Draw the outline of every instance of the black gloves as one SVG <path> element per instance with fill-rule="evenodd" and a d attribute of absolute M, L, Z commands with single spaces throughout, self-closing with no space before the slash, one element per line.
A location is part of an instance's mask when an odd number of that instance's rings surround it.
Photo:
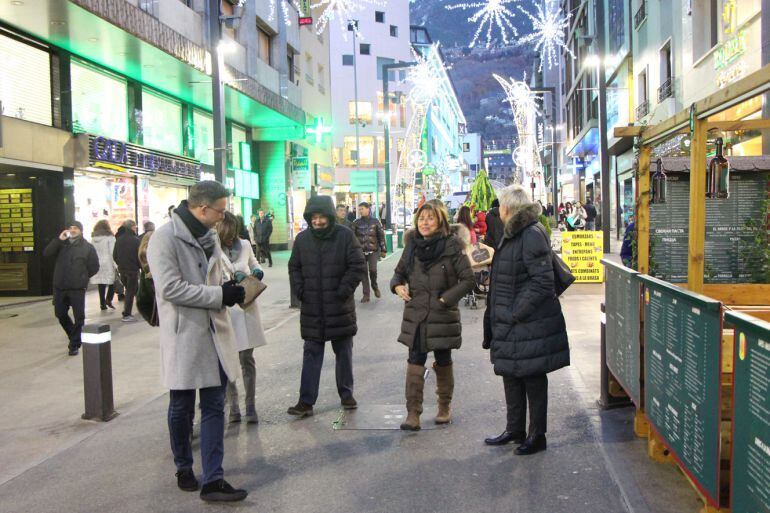
<path fill-rule="evenodd" d="M 245 296 L 245 291 L 243 287 L 236 284 L 234 280 L 226 282 L 222 285 L 222 300 L 223 306 L 231 307 L 238 303 L 244 302 Z"/>
<path fill-rule="evenodd" d="M 490 349 L 491 345 L 491 341 L 489 339 L 485 338 L 482 343 L 482 348 L 486 350 L 486 349 Z"/>

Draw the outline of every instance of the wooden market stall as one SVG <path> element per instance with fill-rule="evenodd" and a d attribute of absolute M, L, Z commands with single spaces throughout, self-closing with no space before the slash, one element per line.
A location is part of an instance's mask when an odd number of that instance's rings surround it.
<path fill-rule="evenodd" d="M 770 64 L 657 125 L 615 128 L 615 137 L 635 137 L 638 147 L 636 218 L 637 271 L 605 261 L 606 278 L 604 355 L 610 383 L 602 386 L 610 390 L 622 389 L 636 407 L 635 433 L 648 438 L 648 455 L 657 461 L 677 464 L 703 500 L 705 513 L 724 511 L 770 511 L 770 493 L 760 492 L 735 504 L 730 489 L 770 489 L 770 473 L 755 472 L 756 464 L 770 469 L 770 439 L 756 427 L 770 425 L 770 418 L 734 424 L 735 417 L 748 414 L 734 406 L 747 404 L 745 394 L 755 394 L 770 387 L 770 340 L 765 338 L 770 317 L 770 284 L 766 278 L 753 276 L 745 267 L 757 264 L 751 252 L 738 258 L 736 248 L 754 243 L 766 260 L 770 174 L 769 156 L 747 156 L 734 158 L 735 174 L 730 201 L 707 181 L 709 143 L 727 133 L 763 133 L 762 140 L 770 136 L 770 120 L 755 112 L 762 96 L 770 91 Z M 747 332 L 753 334 L 755 354 L 750 378 L 743 377 L 739 389 L 734 389 L 734 365 L 745 358 Z M 675 138 L 689 141 L 688 158 L 657 156 L 656 147 Z M 660 200 L 660 189 L 670 185 L 678 210 L 650 204 L 653 194 Z M 733 454 L 749 454 L 744 446 L 739 452 L 733 441 L 747 444 L 749 428 L 762 451 L 750 451 L 752 469 L 747 458 L 733 459 Z M 661 272 L 663 255 L 678 272 Z M 757 219 L 740 226 L 747 212 L 757 211 Z M 663 220 L 669 224 L 657 231 L 667 235 L 656 239 L 653 233 Z M 767 416 L 768 408 L 751 410 L 755 417 Z M 754 110 L 750 119 L 746 119 L 745 104 Z M 763 272 L 767 272 L 767 261 L 761 261 Z M 709 186 L 712 198 L 705 197 Z M 747 510 L 740 504 L 752 504 Z"/>

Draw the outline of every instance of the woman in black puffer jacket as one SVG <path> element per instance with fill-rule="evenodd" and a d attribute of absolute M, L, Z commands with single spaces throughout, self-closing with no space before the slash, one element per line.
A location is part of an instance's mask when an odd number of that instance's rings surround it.
<path fill-rule="evenodd" d="M 503 376 L 507 408 L 507 428 L 501 435 L 484 440 L 487 445 L 503 445 L 513 441 L 521 445 L 515 450 L 518 455 L 531 454 L 546 449 L 547 373 L 569 365 L 570 358 L 566 327 L 559 300 L 555 293 L 553 268 L 550 241 L 545 230 L 537 221 L 542 209 L 537 203 L 530 203 L 525 189 L 519 185 L 511 185 L 499 193 L 500 213 L 505 226 L 503 238 L 494 256 L 490 280 L 490 288 L 484 320 L 484 347 L 490 349 L 495 374 Z M 530 416 L 529 433 L 525 431 L 527 400 L 529 401 Z"/>

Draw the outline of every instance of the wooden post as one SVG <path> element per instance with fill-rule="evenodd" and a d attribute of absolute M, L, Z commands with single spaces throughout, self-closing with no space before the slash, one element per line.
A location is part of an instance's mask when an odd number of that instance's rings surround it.
<path fill-rule="evenodd" d="M 652 149 L 648 144 L 641 147 L 638 164 L 638 181 L 637 194 L 638 198 L 637 207 L 637 218 L 635 223 L 637 234 L 637 263 L 638 271 L 642 274 L 649 274 L 650 268 L 649 264 L 650 254 L 649 255 L 650 234 L 650 161 Z"/>
<path fill-rule="evenodd" d="M 697 293 L 702 293 L 704 284 L 705 248 L 706 198 L 706 169 L 707 129 L 705 120 L 696 119 L 694 121 L 694 128 L 690 147 L 691 153 L 689 192 L 689 211 L 688 274 L 688 290 Z"/>

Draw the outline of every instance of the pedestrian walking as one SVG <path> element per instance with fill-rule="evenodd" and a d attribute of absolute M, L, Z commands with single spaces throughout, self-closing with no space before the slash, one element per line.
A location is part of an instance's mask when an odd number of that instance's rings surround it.
<path fill-rule="evenodd" d="M 112 303 L 114 296 L 115 264 L 112 256 L 115 244 L 115 237 L 107 220 L 100 220 L 95 225 L 92 232 L 92 244 L 96 250 L 99 263 L 99 270 L 91 279 L 91 283 L 97 285 L 98 289 L 100 308 L 103 311 L 116 308 Z"/>
<path fill-rule="evenodd" d="M 372 290 L 376 298 L 380 298 L 381 294 L 377 282 L 377 263 L 380 258 L 385 258 L 387 253 L 384 230 L 379 220 L 371 216 L 371 204 L 362 201 L 358 206 L 359 218 L 352 223 L 352 229 L 360 244 L 365 258 L 366 266 L 362 279 L 363 296 L 361 302 L 367 304 L 370 300 L 370 294 Z"/>
<path fill-rule="evenodd" d="M 288 413 L 302 418 L 313 414 L 313 406 L 318 398 L 320 377 L 326 341 L 331 341 L 336 358 L 336 383 L 342 406 L 347 410 L 358 407 L 353 395 L 352 344 L 357 331 L 354 292 L 365 271 L 364 257 L 359 243 L 352 231 L 336 223 L 335 209 L 330 196 L 315 196 L 308 200 L 304 213 L 309 228 L 297 235 L 288 265 L 291 288 L 301 302 L 300 326 L 304 349 L 299 401 L 296 405 L 289 408 Z"/>
<path fill-rule="evenodd" d="M 636 259 L 634 255 L 633 246 L 634 242 L 636 239 L 635 218 L 633 214 L 630 217 L 624 233 L 622 244 L 620 252 L 620 256 L 624 266 L 634 269 L 636 269 Z"/>
<path fill-rule="evenodd" d="M 245 420 L 249 423 L 258 423 L 258 417 L 255 406 L 256 367 L 253 352 L 254 348 L 264 346 L 266 341 L 256 300 L 244 307 L 236 305 L 228 308 L 235 338 L 235 344 L 239 357 L 245 395 Z M 225 218 L 218 224 L 217 229 L 221 245 L 225 280 L 243 278 L 251 274 L 261 280 L 264 274 L 255 257 L 248 241 L 239 236 L 239 221 L 233 214 L 225 211 Z M 229 422 L 241 422 L 241 414 L 237 386 L 234 379 L 227 384 L 226 399 L 230 407 Z"/>
<path fill-rule="evenodd" d="M 485 439 L 486 445 L 503 445 L 512 442 L 520 445 L 514 452 L 518 455 L 529 455 L 546 449 L 548 386 L 547 373 L 569 365 L 570 359 L 566 327 L 560 303 L 555 291 L 551 248 L 545 229 L 538 221 L 541 210 L 539 204 L 529 202 L 526 189 L 519 185 L 511 185 L 499 193 L 501 217 L 505 223 L 504 237 L 494 256 L 491 272 L 490 288 L 484 319 L 483 347 L 489 350 L 495 374 L 503 377 L 507 411 L 507 423 L 505 431 L 498 436 Z M 529 431 L 525 431 L 527 400 L 529 404 Z"/>
<path fill-rule="evenodd" d="M 269 267 L 272 267 L 272 258 L 269 245 L 270 236 L 271 236 L 273 228 L 272 221 L 266 215 L 264 210 L 258 210 L 259 217 L 255 222 L 253 230 L 257 249 L 257 259 L 260 264 L 265 263 L 265 261 L 269 261 Z"/>
<path fill-rule="evenodd" d="M 258 218 L 256 214 L 250 215 L 250 221 L 247 227 L 248 235 L 248 239 L 250 243 L 253 254 L 256 256 L 258 255 L 258 251 L 257 246 L 256 239 L 254 231 L 255 225 Z"/>
<path fill-rule="evenodd" d="M 143 233 L 139 236 L 140 240 L 140 241 L 145 238 L 144 237 L 150 233 L 155 231 L 155 225 L 153 222 L 149 221 L 145 221 L 143 224 Z"/>
<path fill-rule="evenodd" d="M 336 215 L 336 220 L 337 224 L 347 227 L 352 229 L 352 222 L 347 219 L 348 207 L 343 204 L 338 204 L 335 209 Z"/>
<path fill-rule="evenodd" d="M 502 240 L 503 236 L 504 226 L 499 214 L 499 201 L 496 197 L 492 202 L 491 207 L 486 216 L 487 230 L 484 241 L 486 245 L 496 249 L 498 245 Z"/>
<path fill-rule="evenodd" d="M 474 229 L 474 225 L 471 213 L 471 209 L 466 205 L 462 205 L 459 210 L 457 217 L 457 222 L 467 228 L 470 238 L 470 244 L 476 244 L 477 240 L 477 236 Z"/>
<path fill-rule="evenodd" d="M 124 285 L 125 295 L 122 317 L 122 322 L 136 322 L 136 318 L 132 315 L 133 311 L 133 304 L 138 287 L 139 273 L 141 267 L 138 256 L 139 246 L 141 241 L 137 234 L 137 224 L 132 220 L 126 220 L 122 225 L 123 230 L 116 239 L 115 246 L 113 250 L 113 258 L 117 265 L 121 283 Z"/>
<path fill-rule="evenodd" d="M 433 352 L 435 361 L 433 366 L 437 383 L 438 413 L 435 419 L 436 424 L 445 424 L 451 421 L 451 403 L 454 387 L 454 377 L 451 350 L 460 348 L 462 327 L 458 302 L 473 289 L 475 281 L 466 252 L 470 241 L 470 233 L 464 225 L 456 224 L 450 227 L 446 207 L 427 202 L 420 207 L 415 218 L 415 228 L 405 234 L 405 247 L 390 283 L 391 291 L 405 301 L 400 334 L 397 340 L 409 348 L 405 390 L 407 417 L 400 427 L 404 430 L 419 430 L 423 401 L 425 366 L 429 352 Z"/>
<path fill-rule="evenodd" d="M 593 203 L 591 199 L 588 199 L 584 207 L 583 207 L 585 214 L 585 230 L 590 231 L 596 231 L 596 226 L 597 210 Z"/>
<path fill-rule="evenodd" d="M 85 319 L 85 295 L 89 281 L 99 270 L 99 258 L 95 248 L 83 238 L 82 225 L 79 221 L 72 221 L 67 229 L 61 232 L 58 238 L 52 239 L 43 252 L 43 256 L 55 260 L 53 280 L 53 302 L 55 315 L 68 337 L 69 356 L 77 356 L 81 343 L 81 334 Z M 68 314 L 71 307 L 73 318 Z"/>
<path fill-rule="evenodd" d="M 248 494 L 245 490 L 234 489 L 223 477 L 224 437 L 224 408 L 226 383 L 237 378 L 238 362 L 231 320 L 227 308 L 243 301 L 245 296 L 244 288 L 223 278 L 224 264 L 215 226 L 224 217 L 229 192 L 222 184 L 212 181 L 201 181 L 191 187 L 188 200 L 183 200 L 173 213 L 171 221 L 156 230 L 149 243 L 147 258 L 154 282 L 160 323 L 161 375 L 163 384 L 169 391 L 168 425 L 178 487 L 186 491 L 198 491 L 199 484 L 193 471 L 193 457 L 191 444 L 192 424 L 198 390 L 201 410 L 200 441 L 203 474 L 200 498 L 210 502 L 227 502 L 243 500 Z"/>

